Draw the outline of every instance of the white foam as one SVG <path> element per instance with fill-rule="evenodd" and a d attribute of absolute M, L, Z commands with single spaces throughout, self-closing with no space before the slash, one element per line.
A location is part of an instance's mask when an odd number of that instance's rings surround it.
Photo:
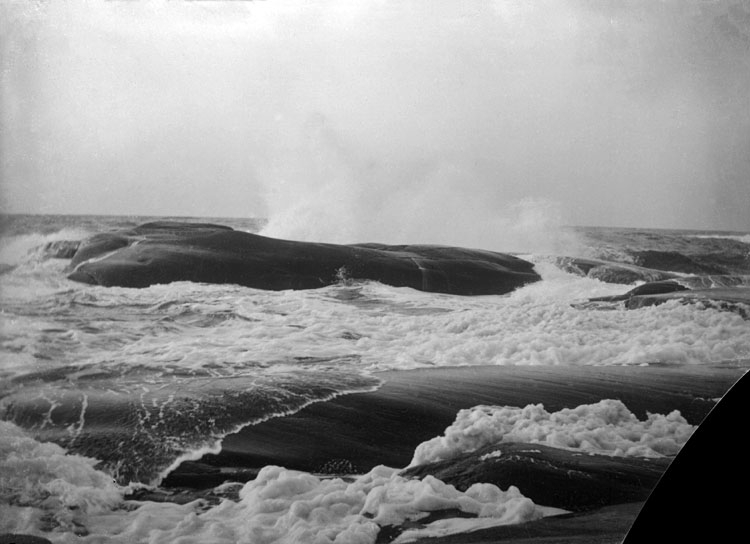
<path fill-rule="evenodd" d="M 53 354 L 59 364 L 151 365 L 157 368 L 176 364 L 183 370 L 222 366 L 232 371 L 247 364 L 274 364 L 302 356 L 313 358 L 350 358 L 348 363 L 367 370 L 402 369 L 435 366 L 552 364 L 557 365 L 639 365 L 652 363 L 695 364 L 745 359 L 750 353 L 750 332 L 740 315 L 673 302 L 637 310 L 590 311 L 573 308 L 571 304 L 593 297 L 622 294 L 627 288 L 565 273 L 541 259 L 536 265 L 544 279 L 503 296 L 456 297 L 368 283 L 354 286 L 336 286 L 310 291 L 262 291 L 230 285 L 206 285 L 183 282 L 140 289 L 104 288 L 80 285 L 66 280 L 62 272 L 45 272 L 45 283 L 31 282 L 28 277 L 3 277 L 2 298 L 24 308 L 24 314 L 38 307 L 38 315 L 5 320 L 14 357 L 23 361 L 52 346 L 59 339 L 64 348 Z M 89 326 L 82 328 L 78 318 L 66 323 L 71 305 L 85 317 L 90 312 Z M 67 338 L 46 331 L 63 327 L 70 326 Z M 63 313 L 59 317 L 51 313 L 59 307 Z"/>
<path fill-rule="evenodd" d="M 96 460 L 66 453 L 60 446 L 38 442 L 10 423 L 0 421 L 1 532 L 22 532 L 42 535 L 56 542 L 171 543 L 233 543 L 246 540 L 257 544 L 288 544 L 304 542 L 351 544 L 374 544 L 381 527 L 421 520 L 431 512 L 454 509 L 477 518 L 466 520 L 440 520 L 402 534 L 396 542 L 407 542 L 419 537 L 446 535 L 504 524 L 524 522 L 563 511 L 537 506 L 511 485 L 505 492 L 492 484 L 475 484 L 463 493 L 433 477 L 413 481 L 400 476 L 398 469 L 380 466 L 355 479 L 323 478 L 274 466 L 263 467 L 256 479 L 242 486 L 237 502 L 225 500 L 210 508 L 199 501 L 183 504 L 122 501 L 125 490 L 95 468 Z M 445 435 L 422 444 L 416 449 L 413 464 L 441 459 L 491 443 L 517 441 L 545 443 L 552 446 L 622 455 L 662 455 L 675 453 L 694 430 L 675 412 L 666 416 L 652 415 L 640 422 L 618 401 L 609 400 L 548 414 L 540 404 L 519 408 L 481 407 L 461 411 Z M 502 454 L 497 449 L 488 458 Z"/>
<path fill-rule="evenodd" d="M 492 452 L 491 452 L 480 457 L 480 461 L 485 461 L 501 457 L 503 454 L 502 450 L 496 450 Z"/>
<path fill-rule="evenodd" d="M 463 493 L 433 477 L 412 481 L 399 476 L 397 469 L 380 466 L 350 482 L 339 479 L 322 479 L 306 473 L 269 466 L 261 470 L 257 478 L 241 489 L 239 502 L 226 501 L 199 515 L 195 515 L 196 505 L 159 505 L 147 503 L 128 515 L 128 521 L 114 528 L 111 523 L 106 534 L 109 542 L 136 542 L 144 540 L 143 527 L 152 527 L 147 538 L 152 542 L 231 542 L 246 541 L 258 544 L 311 542 L 349 544 L 374 542 L 381 527 L 418 519 L 435 510 L 454 509 L 499 523 L 517 523 L 539 518 L 552 512 L 537 507 L 512 486 L 505 492 L 490 484 L 476 484 Z M 88 529 L 107 530 L 94 521 Z"/>
<path fill-rule="evenodd" d="M 33 439 L 16 426 L 8 422 L 0 421 L 0 533 L 38 531 L 41 516 L 49 517 L 47 522 L 62 530 L 71 530 L 82 516 L 108 512 L 122 503 L 124 489 L 115 484 L 111 477 L 95 468 L 96 460 L 77 455 L 70 455 L 61 447 L 51 443 L 41 443 Z"/>
<path fill-rule="evenodd" d="M 60 446 L 38 442 L 10 423 L 0 421 L 0 491 L 0 532 L 39 534 L 58 542 L 74 542 L 229 543 L 247 541 L 258 544 L 311 542 L 349 544 L 374 542 L 381 527 L 421 519 L 433 511 L 454 509 L 483 519 L 478 523 L 494 525 L 525 522 L 561 511 L 538 507 L 511 485 L 505 492 L 492 484 L 475 484 L 463 493 L 433 477 L 417 480 L 402 478 L 397 469 L 380 466 L 350 481 L 337 478 L 327 479 L 274 466 L 263 467 L 256 478 L 241 489 L 238 502 L 226 500 L 208 509 L 199 501 L 181 505 L 171 503 L 123 502 L 125 489 L 114 484 L 108 476 L 95 468 L 96 460 L 66 453 Z"/>
<path fill-rule="evenodd" d="M 435 366 L 555 364 L 560 365 L 638 365 L 652 363 L 704 363 L 746 358 L 750 351 L 750 337 L 745 320 L 733 313 L 698 308 L 674 302 L 638 310 L 582 311 L 570 305 L 588 297 L 623 293 L 623 287 L 558 272 L 543 272 L 545 279 L 504 296 L 452 297 L 371 283 L 351 288 L 338 286 L 312 291 L 267 292 L 230 286 L 211 286 L 186 283 L 156 286 L 141 290 L 89 289 L 71 297 L 96 307 L 139 312 L 144 305 L 151 305 L 150 320 L 110 322 L 97 333 L 96 342 L 81 342 L 76 361 L 108 361 L 112 364 L 177 365 L 183 369 L 200 368 L 218 361 L 232 369 L 247 364 L 272 364 L 302 356 L 313 358 L 349 358 L 348 363 L 369 370 L 401 369 Z M 38 345 L 37 334 L 32 329 L 24 333 L 24 346 Z"/>
<path fill-rule="evenodd" d="M 454 423 L 446 429 L 444 435 L 420 444 L 416 449 L 410 466 L 448 459 L 467 452 L 471 452 L 485 446 L 507 442 L 537 443 L 564 449 L 603 454 L 622 456 L 656 457 L 676 454 L 694 431 L 695 427 L 691 425 L 676 410 L 667 415 L 649 414 L 645 421 L 640 420 L 619 400 L 604 400 L 596 403 L 550 413 L 545 410 L 542 404 L 528 405 L 524 408 L 489 406 L 479 406 L 459 412 Z"/>

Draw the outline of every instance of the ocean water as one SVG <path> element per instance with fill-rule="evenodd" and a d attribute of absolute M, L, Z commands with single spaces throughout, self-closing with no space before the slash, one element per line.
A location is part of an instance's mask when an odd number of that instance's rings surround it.
<path fill-rule="evenodd" d="M 615 307 L 605 311 L 585 311 L 573 305 L 589 298 L 621 294 L 631 288 L 560 270 L 551 255 L 525 253 L 543 279 L 503 296 L 460 297 L 348 280 L 322 289 L 303 291 L 265 291 L 230 285 L 212 285 L 183 282 L 133 289 L 83 285 L 65 279 L 72 246 L 94 233 L 138 225 L 154 218 L 93 216 L 4 216 L 0 242 L 0 532 L 29 532 L 62 542 L 138 541 L 283 542 L 374 542 L 380 527 L 412 518 L 436 505 L 461 509 L 500 524 L 524 521 L 551 513 L 513 489 L 480 487 L 461 493 L 434 479 L 415 483 L 401 478 L 393 468 L 380 467 L 350 482 L 267 466 L 239 491 L 239 499 L 212 504 L 158 504 L 124 499 L 135 487 L 156 485 L 182 461 L 220 450 L 222 438 L 238 430 L 336 396 L 379 388 L 378 371 L 445 366 L 498 365 L 746 365 L 750 355 L 750 323 L 736 312 L 673 302 L 634 311 Z M 749 233 L 634 229 L 572 228 L 581 256 L 638 264 L 667 256 L 676 268 L 694 266 L 710 274 L 750 275 L 750 237 Z M 605 421 L 620 430 L 600 443 L 616 443 L 617 455 L 673 455 L 693 430 L 678 414 L 658 414 L 641 423 L 613 400 L 601 406 L 581 406 L 575 421 Z M 596 449 L 596 438 L 574 439 L 582 429 L 570 427 L 570 414 L 549 414 L 540 407 L 513 411 L 506 407 L 480 408 L 460 414 L 447 434 L 419 447 L 414 460 L 434 458 L 433 448 L 464 441 L 449 436 L 491 436 L 499 427 L 543 419 L 545 431 L 535 431 L 573 448 Z M 261 231 L 264 222 L 256 219 L 179 219 L 223 224 L 250 232 Z"/>

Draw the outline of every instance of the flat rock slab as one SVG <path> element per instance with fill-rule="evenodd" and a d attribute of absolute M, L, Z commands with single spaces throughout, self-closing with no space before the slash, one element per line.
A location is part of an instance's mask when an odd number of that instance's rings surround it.
<path fill-rule="evenodd" d="M 83 242 L 72 258 L 70 280 L 106 286 L 139 287 L 181 281 L 208 283 L 231 283 L 259 289 L 275 290 L 319 288 L 346 280 L 371 280 L 398 287 L 409 287 L 423 291 L 462 295 L 505 294 L 525 284 L 541 279 L 531 263 L 511 255 L 481 250 L 431 245 L 393 245 L 373 244 L 342 245 L 281 240 L 238 231 L 219 225 L 195 223 L 156 222 L 141 225 L 132 229 L 97 235 Z"/>

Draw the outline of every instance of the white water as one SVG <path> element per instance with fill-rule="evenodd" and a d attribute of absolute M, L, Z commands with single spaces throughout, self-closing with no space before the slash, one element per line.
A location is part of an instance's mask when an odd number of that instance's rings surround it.
<path fill-rule="evenodd" d="M 427 293 L 375 284 L 342 285 L 311 291 L 268 292 L 233 286 L 202 285 L 185 282 L 139 289 L 90 287 L 67 281 L 62 276 L 62 263 L 45 261 L 23 275 L 17 270 L 3 277 L 3 296 L 15 314 L 4 321 L 6 359 L 2 372 L 7 376 L 29 369 L 53 368 L 62 364 L 116 366 L 133 364 L 161 369 L 170 364 L 181 369 L 231 373 L 243 366 L 277 364 L 297 358 L 347 358 L 347 364 L 362 370 L 407 369 L 427 366 L 519 364 L 590 365 L 669 363 L 699 364 L 740 359 L 750 354 L 750 339 L 747 322 L 734 313 L 703 310 L 675 302 L 640 310 L 580 311 L 570 304 L 589 298 L 623 293 L 627 287 L 566 274 L 543 262 L 536 264 L 544 279 L 505 296 L 459 297 Z"/>

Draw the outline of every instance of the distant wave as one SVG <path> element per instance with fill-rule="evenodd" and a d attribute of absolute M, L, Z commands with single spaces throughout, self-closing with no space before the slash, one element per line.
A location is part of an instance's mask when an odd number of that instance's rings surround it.
<path fill-rule="evenodd" d="M 740 242 L 746 244 L 750 245 L 750 234 L 699 234 L 695 235 L 689 235 L 694 238 L 707 239 L 715 239 L 713 238 L 722 239 L 735 240 Z"/>

